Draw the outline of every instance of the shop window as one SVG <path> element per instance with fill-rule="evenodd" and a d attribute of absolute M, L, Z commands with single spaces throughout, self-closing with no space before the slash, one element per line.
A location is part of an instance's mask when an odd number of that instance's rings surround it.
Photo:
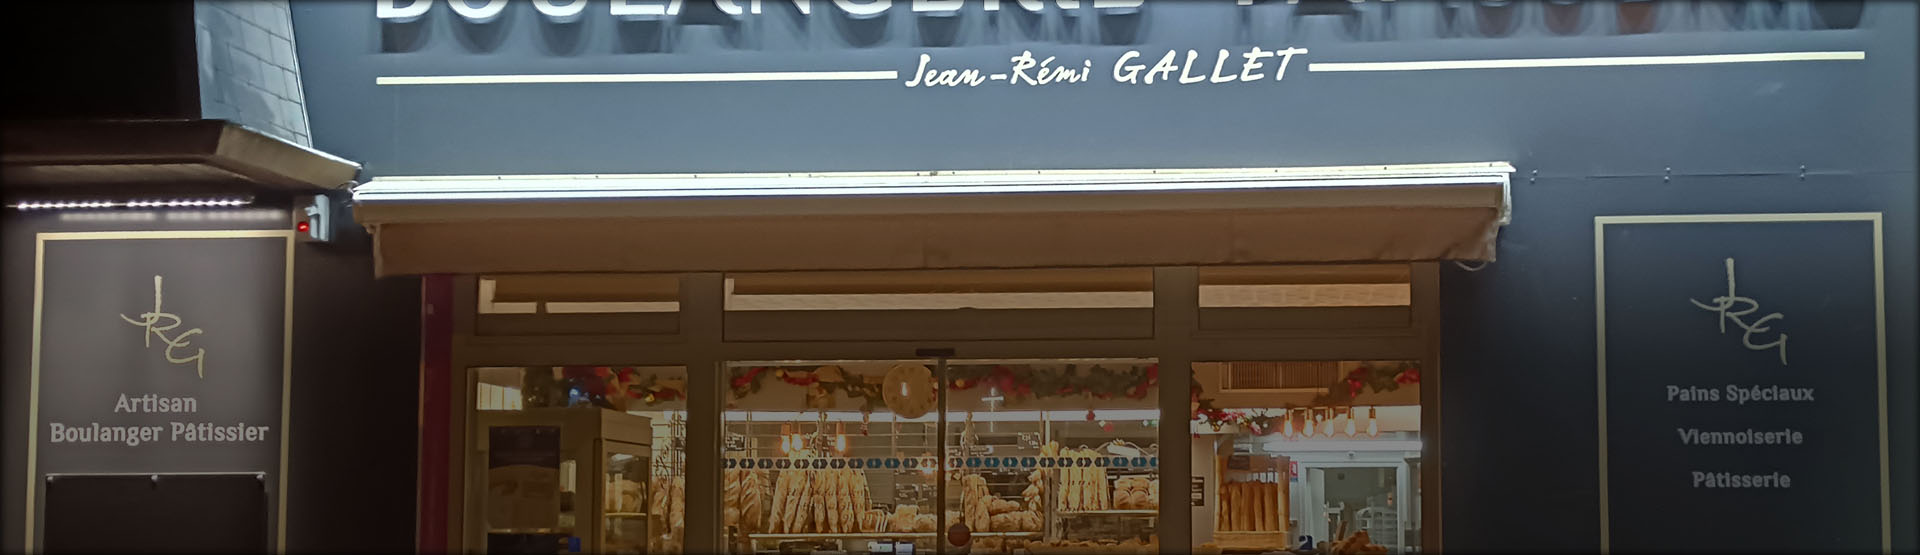
<path fill-rule="evenodd" d="M 468 511 L 476 525 L 468 532 L 473 545 L 486 546 L 489 551 L 514 552 L 525 549 L 619 553 L 676 553 L 684 551 L 685 370 L 678 367 L 582 367 L 474 368 L 474 451 L 468 456 Z"/>
<path fill-rule="evenodd" d="M 1148 361 L 980 361 L 954 363 L 948 367 L 948 452 L 955 468 L 947 485 L 948 511 L 957 511 L 972 530 L 989 530 L 975 535 L 970 553 L 1030 553 L 1159 552 L 1156 526 L 1159 504 L 1158 367 Z"/>
<path fill-rule="evenodd" d="M 1406 264 L 1370 264 L 1366 265 L 1318 265 L 1203 267 L 1198 270 L 1198 299 L 1201 328 L 1209 330 L 1281 330 L 1383 328 L 1407 327 L 1410 323 L 1411 287 L 1410 266 Z"/>
<path fill-rule="evenodd" d="M 1146 268 L 1111 268 L 1107 269 L 980 270 L 743 273 L 727 275 L 727 339 L 743 341 L 798 340 L 1031 339 L 1151 337 L 1152 271 Z"/>
<path fill-rule="evenodd" d="M 730 401 L 725 414 L 725 532 L 729 552 L 946 552 L 1000 553 L 1083 552 L 1096 545 L 1154 550 L 1157 502 L 1157 366 L 1139 361 L 981 361 L 952 363 L 913 361 L 738 363 L 729 370 Z M 937 407 L 941 394 L 949 396 L 944 417 Z"/>
<path fill-rule="evenodd" d="M 1419 365 L 1401 361 L 1196 362 L 1192 425 L 1194 432 L 1194 479 L 1204 491 L 1204 501 L 1193 507 L 1195 553 L 1312 549 L 1344 553 L 1408 553 L 1420 551 L 1421 516 L 1420 473 L 1422 446 Z M 1239 384 L 1255 384 L 1262 387 L 1241 389 Z"/>
<path fill-rule="evenodd" d="M 476 335 L 617 335 L 678 333 L 679 276 L 669 274 L 518 274 L 480 277 L 477 284 Z"/>

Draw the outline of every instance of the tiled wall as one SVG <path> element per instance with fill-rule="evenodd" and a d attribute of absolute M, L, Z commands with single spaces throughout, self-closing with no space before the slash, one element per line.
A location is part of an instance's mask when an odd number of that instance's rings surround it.
<path fill-rule="evenodd" d="M 293 39 L 288 0 L 196 0 L 194 14 L 203 118 L 229 120 L 301 145 L 311 146 L 303 92 Z"/>

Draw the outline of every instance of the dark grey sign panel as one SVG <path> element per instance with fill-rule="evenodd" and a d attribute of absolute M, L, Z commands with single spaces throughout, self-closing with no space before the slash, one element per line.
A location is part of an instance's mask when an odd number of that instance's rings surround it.
<path fill-rule="evenodd" d="M 150 552 L 205 553 L 259 553 L 272 551 L 267 484 L 259 474 L 231 474 L 227 475 L 66 475 L 47 481 L 45 553 L 117 553 Z"/>
<path fill-rule="evenodd" d="M 1602 217 L 1596 226 L 1601 431 L 1603 548 L 1621 551 L 1881 551 L 1889 548 L 1880 231 L 1879 214 L 1787 214 L 1773 215 Z"/>
<path fill-rule="evenodd" d="M 37 481 L 50 474 L 123 473 L 266 473 L 270 499 L 277 499 L 282 467 L 284 382 L 287 372 L 289 235 L 278 230 L 180 233 L 41 234 L 38 282 L 32 471 Z"/>

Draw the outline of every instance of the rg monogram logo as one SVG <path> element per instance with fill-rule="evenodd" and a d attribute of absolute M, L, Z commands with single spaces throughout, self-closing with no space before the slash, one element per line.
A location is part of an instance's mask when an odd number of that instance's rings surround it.
<path fill-rule="evenodd" d="M 150 348 L 154 339 L 158 338 L 166 347 L 163 355 L 171 364 L 195 364 L 197 377 L 204 378 L 204 348 L 196 348 L 191 356 L 180 357 L 175 355 L 176 349 L 183 349 L 191 346 L 189 338 L 203 332 L 200 328 L 187 329 L 169 337 L 168 333 L 182 325 L 181 317 L 162 310 L 162 276 L 155 275 L 153 280 L 154 286 L 154 305 L 151 311 L 140 314 L 139 318 L 131 318 L 123 314 L 119 316 L 127 323 L 144 328 L 143 338 L 146 347 Z"/>

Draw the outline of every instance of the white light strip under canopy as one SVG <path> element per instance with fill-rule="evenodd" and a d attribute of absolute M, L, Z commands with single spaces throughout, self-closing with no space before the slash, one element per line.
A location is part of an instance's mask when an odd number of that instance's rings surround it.
<path fill-rule="evenodd" d="M 892 172 L 706 174 L 614 174 L 378 177 L 354 189 L 354 201 L 362 203 L 421 201 L 554 200 L 873 195 L 1190 191 L 1325 187 L 1403 186 L 1504 183 L 1514 168 L 1506 162 L 1483 163 L 1287 168 Z"/>
<path fill-rule="evenodd" d="M 86 199 L 21 201 L 11 206 L 19 211 L 45 210 L 74 210 L 124 208 L 225 208 L 246 206 L 252 204 L 253 199 L 248 197 L 204 197 L 200 198 L 147 198 L 128 200 Z"/>

